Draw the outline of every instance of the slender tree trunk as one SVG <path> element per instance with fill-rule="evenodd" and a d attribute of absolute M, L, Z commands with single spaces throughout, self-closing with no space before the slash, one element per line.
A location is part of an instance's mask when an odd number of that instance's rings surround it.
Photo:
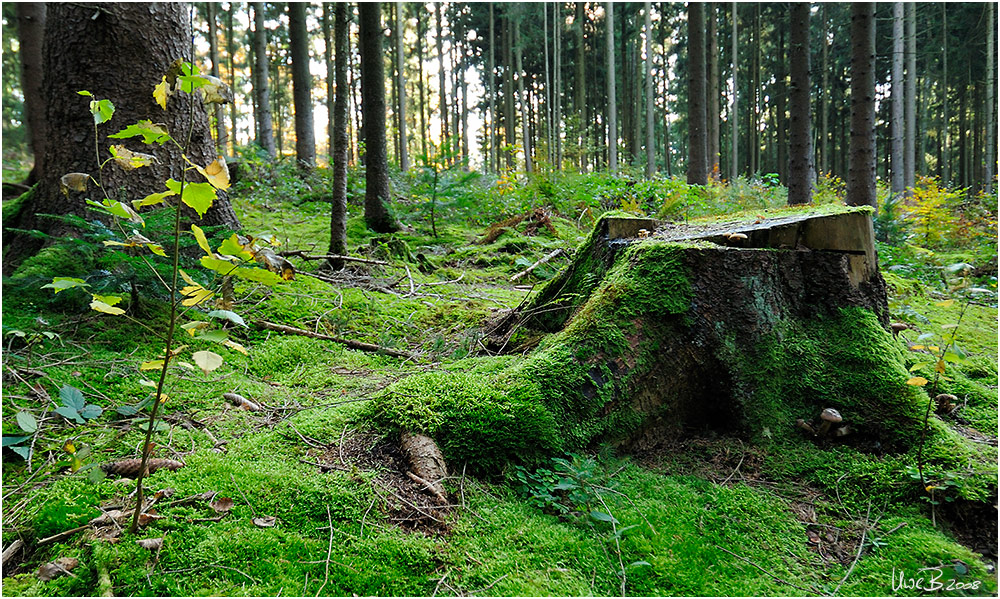
<path fill-rule="evenodd" d="M 828 175 L 830 171 L 829 110 L 830 87 L 829 72 L 829 48 L 830 48 L 828 27 L 827 4 L 823 4 L 821 8 L 821 18 L 822 24 L 820 29 L 822 33 L 821 60 L 821 73 L 822 81 L 820 93 L 820 114 L 821 124 L 819 149 L 820 153 L 820 171 Z"/>
<path fill-rule="evenodd" d="M 418 91 L 419 97 L 421 150 L 423 156 L 429 158 L 427 139 L 428 134 L 427 123 L 427 113 L 425 99 L 425 82 L 423 66 L 424 62 L 423 43 L 426 31 L 423 20 L 421 17 L 421 11 L 417 10 L 417 33 L 418 81 Z"/>
<path fill-rule="evenodd" d="M 791 3 L 790 14 L 790 128 L 790 148 L 788 168 L 789 177 L 788 190 L 788 201 L 789 205 L 810 203 L 814 178 L 811 117 L 810 88 L 810 55 L 809 32 L 810 5 L 806 2 Z"/>
<path fill-rule="evenodd" d="M 941 76 L 942 110 L 942 125 L 943 133 L 941 147 L 940 171 L 942 182 L 947 185 L 951 182 L 950 159 L 950 149 L 951 141 L 950 136 L 949 105 L 948 94 L 949 90 L 948 75 L 948 46 L 949 40 L 947 18 L 947 5 L 942 3 L 942 71 Z"/>
<path fill-rule="evenodd" d="M 506 4 L 504 8 L 503 31 L 504 52 L 503 79 L 504 107 L 504 127 L 505 163 L 507 169 L 513 169 L 515 154 L 513 147 L 516 143 L 515 128 L 515 115 L 513 69 L 513 42 L 512 21 L 510 13 L 510 5 Z"/>
<path fill-rule="evenodd" d="M 858 3 L 851 4 L 851 125 L 849 158 L 850 159 L 846 201 L 848 205 L 867 205 L 877 208 L 875 167 L 876 157 L 875 134 L 875 3 Z"/>
<path fill-rule="evenodd" d="M 687 180 L 689 184 L 703 185 L 707 183 L 706 101 L 705 44 L 705 27 L 703 3 L 688 3 L 688 78 L 689 86 L 688 109 L 688 157 Z"/>
<path fill-rule="evenodd" d="M 272 108 L 272 113 L 276 143 L 276 152 L 279 157 L 284 157 L 284 150 L 283 146 L 284 136 L 283 126 L 284 122 L 280 93 L 271 94 Z M 272 78 L 275 90 L 283 90 L 281 76 L 281 62 L 274 60 L 271 65 L 273 72 Z M 280 53 L 280 49 L 276 48 L 276 53 Z"/>
<path fill-rule="evenodd" d="M 365 222 L 370 229 L 379 233 L 389 233 L 400 229 L 399 225 L 388 209 L 390 194 L 386 149 L 385 122 L 386 115 L 384 71 L 382 45 L 381 3 L 375 2 L 359 3 L 359 34 L 361 54 L 361 85 L 366 153 L 365 163 L 366 167 Z"/>
<path fill-rule="evenodd" d="M 33 2 L 16 3 L 22 92 L 24 96 L 24 109 L 26 120 L 27 137 L 33 156 L 34 164 L 24 184 L 32 185 L 42 177 L 45 168 L 44 157 L 49 133 L 47 129 L 45 117 L 45 106 L 42 100 L 43 66 L 43 57 L 42 53 L 46 18 L 46 4 Z"/>
<path fill-rule="evenodd" d="M 403 33 L 404 21 L 402 14 L 404 8 L 402 2 L 396 2 L 396 17 L 395 30 L 396 52 L 398 118 L 399 122 L 398 129 L 400 150 L 399 154 L 400 170 L 405 171 L 409 170 L 409 163 L 406 120 L 406 97 L 404 81 L 404 62 Z"/>
<path fill-rule="evenodd" d="M 336 73 L 334 61 L 333 31 L 335 18 L 331 13 L 333 3 L 326 2 L 322 4 L 323 10 L 321 23 L 324 40 L 324 62 L 326 69 L 326 101 L 328 120 L 327 134 L 328 138 L 328 159 L 331 169 L 333 166 L 335 137 L 334 132 L 335 96 L 335 81 Z"/>
<path fill-rule="evenodd" d="M 608 154 L 608 167 L 611 174 L 616 174 L 618 169 L 617 158 L 617 152 L 618 146 L 616 116 L 617 110 L 616 102 L 614 40 L 614 17 L 613 6 L 612 2 L 605 2 L 606 22 L 606 44 L 608 112 L 607 116 L 608 128 L 607 140 Z"/>
<path fill-rule="evenodd" d="M 520 37 L 520 14 L 515 16 L 513 27 L 513 42 L 515 49 L 516 70 L 518 90 L 518 98 L 520 105 L 523 146 L 525 161 L 525 172 L 529 175 L 533 173 L 533 163 L 530 130 L 530 121 L 528 115 L 528 100 L 525 90 L 524 80 L 525 74 L 522 65 L 522 54 L 523 50 Z"/>
<path fill-rule="evenodd" d="M 738 68 L 738 3 L 733 2 L 731 6 L 732 18 L 732 49 L 731 54 L 733 89 L 732 109 L 730 115 L 732 129 L 731 136 L 731 169 L 730 176 L 734 181 L 739 175 L 739 139 L 738 118 L 739 112 L 738 107 L 739 91 Z"/>
<path fill-rule="evenodd" d="M 645 174 L 647 178 L 651 178 L 655 175 L 656 169 L 655 146 L 654 115 L 655 110 L 653 86 L 652 41 L 652 26 L 651 3 L 647 1 L 644 5 L 645 19 L 645 63 L 644 72 L 645 84 L 646 126 L 646 169 Z"/>
<path fill-rule="evenodd" d="M 555 169 L 561 172 L 563 158 L 562 135 L 562 42 L 564 20 L 562 10 L 562 2 L 553 2 L 554 46 L 555 95 L 554 104 L 554 138 L 556 149 Z"/>
<path fill-rule="evenodd" d="M 893 12 L 892 25 L 891 95 L 891 176 L 890 181 L 892 194 L 901 194 L 905 188 L 904 147 L 904 82 L 903 78 L 904 64 L 904 3 L 895 1 L 892 5 Z"/>
<path fill-rule="evenodd" d="M 297 164 L 300 169 L 308 171 L 315 167 L 316 150 L 311 92 L 312 88 L 312 79 L 310 68 L 309 36 L 306 25 L 306 3 L 296 2 L 288 2 L 290 48 L 292 64 L 292 75 Z"/>
<path fill-rule="evenodd" d="M 324 4 L 324 22 L 330 7 L 334 6 L 334 48 L 335 56 L 334 73 L 332 79 L 328 79 L 328 94 L 335 94 L 331 116 L 331 163 L 333 177 L 331 205 L 331 232 L 329 250 L 330 255 L 347 255 L 346 225 L 347 209 L 348 133 L 350 89 L 347 74 L 350 61 L 349 36 L 350 23 L 347 3 L 339 2 L 334 4 L 328 3 Z M 334 270 L 341 270 L 345 264 L 342 260 L 330 260 L 329 267 Z"/>
<path fill-rule="evenodd" d="M 235 64 L 234 35 L 235 37 L 233 22 L 234 21 L 235 3 L 230 3 L 230 7 L 226 14 L 226 37 L 228 72 L 228 83 L 231 89 L 235 92 L 236 88 L 235 81 Z M 230 139 L 232 151 L 232 155 L 235 155 L 235 148 L 238 143 L 238 129 L 237 124 L 239 121 L 235 96 L 233 101 L 229 103 L 231 132 Z"/>
<path fill-rule="evenodd" d="M 488 172 L 496 172 L 499 168 L 497 157 L 496 128 L 498 120 L 496 110 L 496 88 L 495 37 L 495 26 L 494 3 L 490 1 L 489 6 L 489 69 L 487 78 L 488 84 L 489 118 L 489 125 L 487 129 L 488 149 Z"/>
<path fill-rule="evenodd" d="M 449 117 L 446 92 L 445 59 L 443 49 L 443 27 L 442 23 L 443 15 L 443 3 L 437 2 L 435 5 L 435 10 L 437 30 L 436 43 L 438 58 L 439 86 L 440 91 L 439 106 L 441 121 L 441 144 L 443 148 L 449 137 L 448 123 Z"/>
<path fill-rule="evenodd" d="M 253 38 L 254 60 L 253 66 L 254 92 L 256 103 L 256 110 L 255 119 L 257 126 L 256 136 L 258 144 L 273 158 L 275 154 L 271 113 L 271 104 L 268 86 L 268 78 L 269 64 L 266 47 L 267 39 L 267 33 L 264 25 L 263 2 L 252 2 L 254 29 Z"/>
<path fill-rule="evenodd" d="M 552 94 L 550 70 L 549 42 L 552 38 L 549 27 L 548 18 L 548 3 L 542 2 L 543 20 L 544 69 L 545 101 L 546 137 L 546 154 L 551 165 L 553 161 L 554 148 L 552 134 Z"/>
<path fill-rule="evenodd" d="M 218 4 L 211 2 L 206 3 L 209 31 L 208 35 L 210 48 L 211 75 L 220 79 L 217 17 Z M 226 129 L 223 109 L 221 105 L 216 104 L 214 111 L 216 137 L 215 135 L 216 149 L 220 156 L 228 154 Z"/>
<path fill-rule="evenodd" d="M 995 5 L 991 3 L 987 5 L 987 30 L 985 112 L 985 160 L 984 177 L 985 189 L 988 194 L 992 194 L 994 190 L 994 179 L 996 175 L 996 108 L 994 91 L 995 81 Z"/>
<path fill-rule="evenodd" d="M 912 189 L 915 184 L 916 144 L 916 35 L 915 2 L 906 2 L 905 7 L 906 17 L 905 54 L 906 72 L 904 82 L 904 128 L 905 132 L 903 164 L 904 176 L 903 184 L 905 189 Z M 991 69 L 992 64 L 986 66 Z M 988 35 L 992 32 L 988 29 Z"/>
<path fill-rule="evenodd" d="M 718 18 L 717 3 L 712 2 L 705 5 L 708 10 L 707 21 L 708 26 L 707 35 L 707 75 L 706 90 L 707 98 L 706 119 L 708 168 L 711 176 L 718 178 L 720 174 L 720 89 L 718 31 L 717 24 Z"/>
<path fill-rule="evenodd" d="M 778 71 L 776 84 L 775 113 L 775 121 L 777 169 L 780 181 L 787 185 L 787 126 L 786 117 L 787 83 L 787 69 L 786 62 L 787 58 L 786 47 L 786 33 L 784 27 L 785 20 L 781 18 L 776 25 L 780 30 L 778 48 Z"/>
<path fill-rule="evenodd" d="M 586 60 L 584 30 L 585 2 L 575 2 L 575 9 L 574 30 L 576 38 L 576 57 L 574 63 L 574 109 L 579 118 L 578 145 L 580 149 L 579 169 L 585 173 L 587 169 L 587 161 L 585 149 L 587 141 L 587 131 L 586 78 L 585 68 L 587 64 Z"/>
<path fill-rule="evenodd" d="M 468 128 L 469 124 L 469 116 L 467 91 L 467 84 L 465 78 L 465 50 L 463 44 L 459 49 L 459 65 L 458 74 L 459 90 L 461 95 L 460 106 L 461 138 L 462 156 L 463 160 L 467 161 L 470 155 L 469 138 Z"/>

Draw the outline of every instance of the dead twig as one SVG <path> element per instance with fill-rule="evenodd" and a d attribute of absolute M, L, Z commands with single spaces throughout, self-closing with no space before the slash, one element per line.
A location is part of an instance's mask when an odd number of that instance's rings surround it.
<path fill-rule="evenodd" d="M 259 328 L 272 331 L 303 336 L 330 341 L 344 345 L 349 348 L 361 351 L 380 353 L 396 357 L 407 359 L 413 358 L 413 356 L 407 352 L 384 347 L 364 342 L 336 337 L 312 332 L 307 330 L 269 322 L 267 321 L 255 321 L 254 324 Z"/>
<path fill-rule="evenodd" d="M 326 507 L 328 518 L 329 533 L 328 548 L 325 565 L 325 574 L 323 583 L 316 594 L 316 598 L 320 596 L 328 581 L 329 577 L 329 571 L 330 561 L 332 553 L 333 535 L 332 517 L 331 516 L 329 506 Z"/>
<path fill-rule="evenodd" d="M 869 520 L 871 509 L 871 503 L 869 500 L 869 503 L 862 531 L 862 535 L 858 545 L 857 552 L 853 561 L 847 572 L 831 593 L 831 596 L 836 596 L 839 590 L 849 577 L 859 560 L 863 551 L 866 536 L 869 526 Z"/>
<path fill-rule="evenodd" d="M 236 487 L 241 496 L 250 508 L 254 518 L 257 518 L 257 515 L 252 505 L 249 501 L 236 481 L 234 476 L 231 473 L 230 477 L 232 481 Z"/>
<path fill-rule="evenodd" d="M 386 266 L 389 262 L 341 255 L 308 255 L 302 250 L 282 251 L 278 254 L 283 257 L 298 257 L 307 261 L 318 260 L 338 260 L 343 261 Z"/>
<path fill-rule="evenodd" d="M 345 472 L 350 470 L 347 468 L 343 467 L 333 464 L 328 464 L 313 462 L 300 458 L 299 462 L 320 468 L 322 470 L 336 470 Z"/>
<path fill-rule="evenodd" d="M 36 547 L 63 540 L 68 538 L 77 533 L 90 528 L 90 524 L 64 531 L 40 540 L 36 543 Z"/>
<path fill-rule="evenodd" d="M 553 251 L 546 255 L 524 270 L 512 276 L 509 280 L 511 282 L 515 282 L 521 278 L 529 274 L 538 267 L 550 261 L 564 252 L 562 248 Z"/>

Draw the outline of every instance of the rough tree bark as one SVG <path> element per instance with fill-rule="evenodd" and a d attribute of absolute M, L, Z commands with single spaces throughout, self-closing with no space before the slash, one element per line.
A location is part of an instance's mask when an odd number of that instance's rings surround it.
<path fill-rule="evenodd" d="M 404 7 L 402 2 L 396 2 L 396 20 L 394 28 L 396 47 L 397 95 L 398 111 L 399 157 L 400 169 L 406 172 L 409 168 L 409 158 L 407 144 L 406 107 L 406 101 L 404 68 L 403 27 L 404 20 L 402 14 Z"/>
<path fill-rule="evenodd" d="M 365 223 L 371 230 L 381 233 L 388 233 L 399 230 L 400 226 L 388 209 L 390 194 L 386 151 L 385 122 L 386 115 L 384 70 L 382 44 L 381 2 L 359 4 L 362 112 L 365 135 L 366 159 Z"/>
<path fill-rule="evenodd" d="M 33 167 L 24 183 L 31 186 L 40 179 L 45 167 L 43 160 L 48 136 L 45 119 L 45 107 L 42 97 L 43 69 L 43 56 L 42 52 L 46 17 L 46 3 L 25 2 L 16 4 L 19 50 L 21 65 L 21 80 L 27 129 L 27 137 L 34 159 Z"/>
<path fill-rule="evenodd" d="M 811 194 L 814 178 L 812 138 L 810 90 L 809 3 L 803 2 L 791 3 L 790 14 L 790 124 L 790 148 L 788 164 L 788 205 L 811 203 Z"/>
<path fill-rule="evenodd" d="M 916 36 L 915 3 L 909 1 L 906 5 L 906 29 L 905 56 L 906 70 L 904 88 L 904 113 L 905 144 L 904 153 L 904 188 L 911 189 L 915 186 L 916 160 L 916 83 L 917 79 L 916 64 Z M 991 69 L 992 64 L 988 64 L 986 68 Z M 988 36 L 993 32 L 988 28 Z"/>
<path fill-rule="evenodd" d="M 488 156 L 488 172 L 496 172 L 498 168 L 495 133 L 497 120 L 496 116 L 495 67 L 495 25 L 494 4 L 490 1 L 489 6 L 489 68 L 487 76 L 488 86 L 489 114 L 489 124 L 487 130 Z"/>
<path fill-rule="evenodd" d="M 310 71 L 309 34 L 306 25 L 306 4 L 299 2 L 288 2 L 290 51 L 292 63 L 292 75 L 297 164 L 301 170 L 311 170 L 315 165 L 316 151 L 311 92 L 312 88 L 312 77 Z"/>
<path fill-rule="evenodd" d="M 645 16 L 645 62 L 644 71 L 645 83 L 646 125 L 646 170 L 645 174 L 647 178 L 652 178 L 656 173 L 655 154 L 654 116 L 655 109 L 653 87 L 652 50 L 652 27 L 651 2 L 646 1 L 644 6 Z"/>
<path fill-rule="evenodd" d="M 851 8 L 851 115 L 849 161 L 846 204 L 851 205 L 869 205 L 877 209 L 876 193 L 875 98 L 875 36 L 874 3 L 852 3 Z"/>
<path fill-rule="evenodd" d="M 269 65 L 266 46 L 267 40 L 267 34 L 264 24 L 263 3 L 252 2 L 254 28 L 253 35 L 253 90 L 255 102 L 256 141 L 271 157 L 275 157 L 275 150 L 271 112 L 270 96 L 268 86 L 268 79 Z"/>
<path fill-rule="evenodd" d="M 191 145 L 186 155 L 196 164 L 207 165 L 217 157 L 202 99 L 179 93 L 170 97 L 165 112 L 154 100 L 152 91 L 175 59 L 191 60 L 191 21 L 185 5 L 177 3 L 102 3 L 90 5 L 55 3 L 48 5 L 42 71 L 61 75 L 44 79 L 42 91 L 46 122 L 51 123 L 49 136 L 61 142 L 47 144 L 43 160 L 45 168 L 33 193 L 5 226 L 20 229 L 37 229 L 56 237 L 68 233 L 66 226 L 39 215 L 86 214 L 83 198 L 69 202 L 60 190 L 60 178 L 66 173 L 79 172 L 98 177 L 98 158 L 95 154 L 94 121 L 88 109 L 89 100 L 76 92 L 89 89 L 97 99 L 110 99 L 116 108 L 113 118 L 98 127 L 98 152 L 102 161 L 109 157 L 108 148 L 113 143 L 121 143 L 130 149 L 156 154 L 161 164 L 128 172 L 109 162 L 103 173 L 104 188 L 117 200 L 130 201 L 164 189 L 166 178 L 180 179 L 184 165 L 178 149 L 169 144 L 151 149 L 133 140 L 110 139 L 106 136 L 144 119 L 165 124 L 176 139 L 186 140 L 190 132 Z M 19 234 L 4 235 L 4 271 L 43 246 L 41 240 Z M 227 197 L 221 196 L 199 223 L 239 228 L 239 224 Z M 102 200 L 92 186 L 82 195 L 98 201 Z M 189 111 L 195 116 L 189 127 Z"/>
<path fill-rule="evenodd" d="M 235 4 L 230 4 L 229 10 L 226 13 L 226 39 L 228 71 L 228 83 L 231 89 L 235 90 L 234 28 L 233 23 L 234 18 L 234 13 L 236 9 Z M 237 123 L 239 122 L 236 104 L 235 100 L 229 104 L 231 132 L 229 140 L 233 149 L 233 154 L 235 154 L 235 147 L 237 143 Z"/>
<path fill-rule="evenodd" d="M 738 91 L 739 87 L 738 82 L 738 3 L 734 2 L 731 4 L 732 26 L 732 43 L 731 56 L 733 87 L 732 109 L 730 115 L 732 121 L 731 158 L 731 168 L 730 175 L 731 179 L 735 179 L 739 173 L 739 164 L 738 160 L 739 156 L 738 101 Z"/>
<path fill-rule="evenodd" d="M 575 2 L 574 30 L 576 42 L 576 52 L 574 64 L 574 108 L 579 120 L 577 144 L 582 149 L 586 144 L 586 128 L 587 124 L 586 99 L 586 59 L 584 30 L 585 12 L 585 2 Z M 585 152 L 579 151 L 579 170 L 584 173 L 587 169 L 587 160 Z"/>
<path fill-rule="evenodd" d="M 707 153 L 709 176 L 718 177 L 720 173 L 720 92 L 719 69 L 719 54 L 717 22 L 717 3 L 705 3 L 707 11 L 707 64 L 706 83 L 707 105 L 706 109 Z"/>
<path fill-rule="evenodd" d="M 703 185 L 707 183 L 706 105 L 705 48 L 705 30 L 703 4 L 692 2 L 688 4 L 688 80 L 689 86 L 688 109 L 688 150 L 687 183 Z"/>
<path fill-rule="evenodd" d="M 995 156 L 996 144 L 996 114 L 997 108 L 995 102 L 994 88 L 995 84 L 995 66 L 994 62 L 995 42 L 995 12 L 996 8 L 994 4 L 987 4 L 987 60 L 985 104 L 985 166 L 984 175 L 986 192 L 992 195 L 994 188 L 994 178 L 996 174 L 996 160 Z M 915 35 L 915 17 L 911 17 L 911 26 Z M 911 7 L 911 15 L 915 8 Z"/>
<path fill-rule="evenodd" d="M 347 74 L 349 59 L 349 24 L 348 5 L 339 1 L 335 4 L 334 23 L 334 35 L 335 57 L 333 86 L 328 80 L 328 93 L 333 94 L 335 88 L 335 97 L 331 114 L 331 163 L 333 170 L 333 185 L 331 203 L 331 234 L 329 250 L 330 255 L 346 255 L 347 249 L 346 231 L 347 197 L 348 136 L 347 129 L 349 118 L 349 90 Z M 332 260 L 327 263 L 332 270 L 341 270 L 345 264 L 342 260 Z M 326 4 L 323 11 L 328 11 L 331 4 Z"/>
<path fill-rule="evenodd" d="M 210 58 L 211 64 L 211 75 L 220 78 L 218 39 L 217 12 L 218 6 L 214 3 L 210 2 L 206 4 L 209 29 Z M 215 135 L 217 153 L 221 155 L 228 155 L 227 138 L 223 106 L 216 104 L 214 110 L 216 137 Z"/>

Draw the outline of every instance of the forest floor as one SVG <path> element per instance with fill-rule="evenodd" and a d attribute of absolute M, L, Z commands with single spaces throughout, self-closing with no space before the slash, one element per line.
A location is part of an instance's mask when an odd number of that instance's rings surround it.
<path fill-rule="evenodd" d="M 113 511 L 127 504 L 134 482 L 91 466 L 136 457 L 143 440 L 143 407 L 152 374 L 136 367 L 162 353 L 162 343 L 139 326 L 163 330 L 163 300 L 148 290 L 139 324 L 87 310 L 88 295 L 37 289 L 55 276 L 118 277 L 134 265 L 82 237 L 28 261 L 3 284 L 3 546 L 21 546 L 4 558 L 3 595 L 444 596 L 919 595 L 915 580 L 937 595 L 996 595 L 996 488 L 989 503 L 960 500 L 963 472 L 935 472 L 938 495 L 914 492 L 912 455 L 889 459 L 809 439 L 752 444 L 735 437 L 696 433 L 648 455 L 621 456 L 608 449 L 556 456 L 540 467 L 509 466 L 501 472 L 475 473 L 475 465 L 451 463 L 444 506 L 409 477 L 396 438 L 370 424 L 365 405 L 394 382 L 418 373 L 498 368 L 521 359 L 521 352 L 494 357 L 483 350 L 484 323 L 524 302 L 534 286 L 567 264 L 603 207 L 636 208 L 633 197 L 530 213 L 547 202 L 536 183 L 531 197 L 504 213 L 530 215 L 500 231 L 499 216 L 468 217 L 453 195 L 438 207 L 433 235 L 427 203 L 402 194 L 395 202 L 405 229 L 389 238 L 365 230 L 358 206 L 351 205 L 347 236 L 351 253 L 389 265 L 352 263 L 340 274 L 321 273 L 320 262 L 291 257 L 297 277 L 276 286 L 238 284 L 235 308 L 249 327 L 231 326 L 228 334 L 249 352 L 223 350 L 225 363 L 209 374 L 181 369 L 170 374 L 163 429 L 155 435 L 157 458 L 181 461 L 182 467 L 163 467 L 146 479 L 147 489 L 158 491 L 154 514 L 135 536 L 122 531 Z M 915 243 L 879 247 L 893 318 L 914 325 L 897 338 L 909 366 L 927 357 L 916 337 L 953 331 L 967 358 L 947 368 L 962 392 L 943 421 L 979 444 L 997 444 L 997 321 L 994 211 L 993 248 L 928 250 Z M 324 255 L 329 240 L 329 205 L 322 176 L 305 180 L 259 167 L 244 172 L 233 201 L 246 235 L 274 236 L 286 250 Z M 994 293 L 983 303 L 957 301 L 942 272 L 957 262 L 987 268 L 976 281 Z M 407 352 L 409 359 L 353 349 L 332 341 L 259 328 L 261 320 Z M 781 194 L 746 196 L 733 184 L 734 201 L 686 209 L 684 214 L 776 207 Z M 104 413 L 79 423 L 55 411 L 73 387 Z M 564 252 L 512 283 L 510 278 L 559 248 Z M 184 340 L 195 350 L 220 347 L 193 334 Z M 257 405 L 237 407 L 222 394 L 237 394 Z M 593 194 L 584 180 L 573 193 Z"/>

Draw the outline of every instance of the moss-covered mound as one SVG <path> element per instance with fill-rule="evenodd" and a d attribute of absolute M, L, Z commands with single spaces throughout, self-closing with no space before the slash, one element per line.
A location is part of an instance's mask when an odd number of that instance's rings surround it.
<path fill-rule="evenodd" d="M 508 460 L 523 461 L 545 455 L 609 442 L 628 450 L 650 450 L 679 435 L 708 430 L 748 439 L 846 445 L 872 454 L 913 452 L 923 436 L 926 393 L 905 383 L 909 377 L 897 344 L 886 328 L 885 285 L 878 273 L 859 283 L 852 279 L 850 253 L 801 249 L 737 249 L 704 242 L 675 243 L 652 237 L 627 241 L 606 239 L 607 228 L 599 223 L 577 254 L 576 261 L 542 292 L 557 306 L 579 305 L 558 332 L 548 335 L 531 354 L 501 369 L 470 368 L 461 373 L 427 373 L 399 382 L 374 402 L 369 412 L 382 425 L 428 433 L 438 440 L 450 460 L 469 463 L 469 469 L 492 469 Z M 925 453 L 947 464 L 991 464 L 995 449 L 970 443 L 931 417 Z M 813 419 L 827 406 L 839 410 L 852 431 L 842 438 L 810 439 L 796 427 L 796 419 Z"/>

